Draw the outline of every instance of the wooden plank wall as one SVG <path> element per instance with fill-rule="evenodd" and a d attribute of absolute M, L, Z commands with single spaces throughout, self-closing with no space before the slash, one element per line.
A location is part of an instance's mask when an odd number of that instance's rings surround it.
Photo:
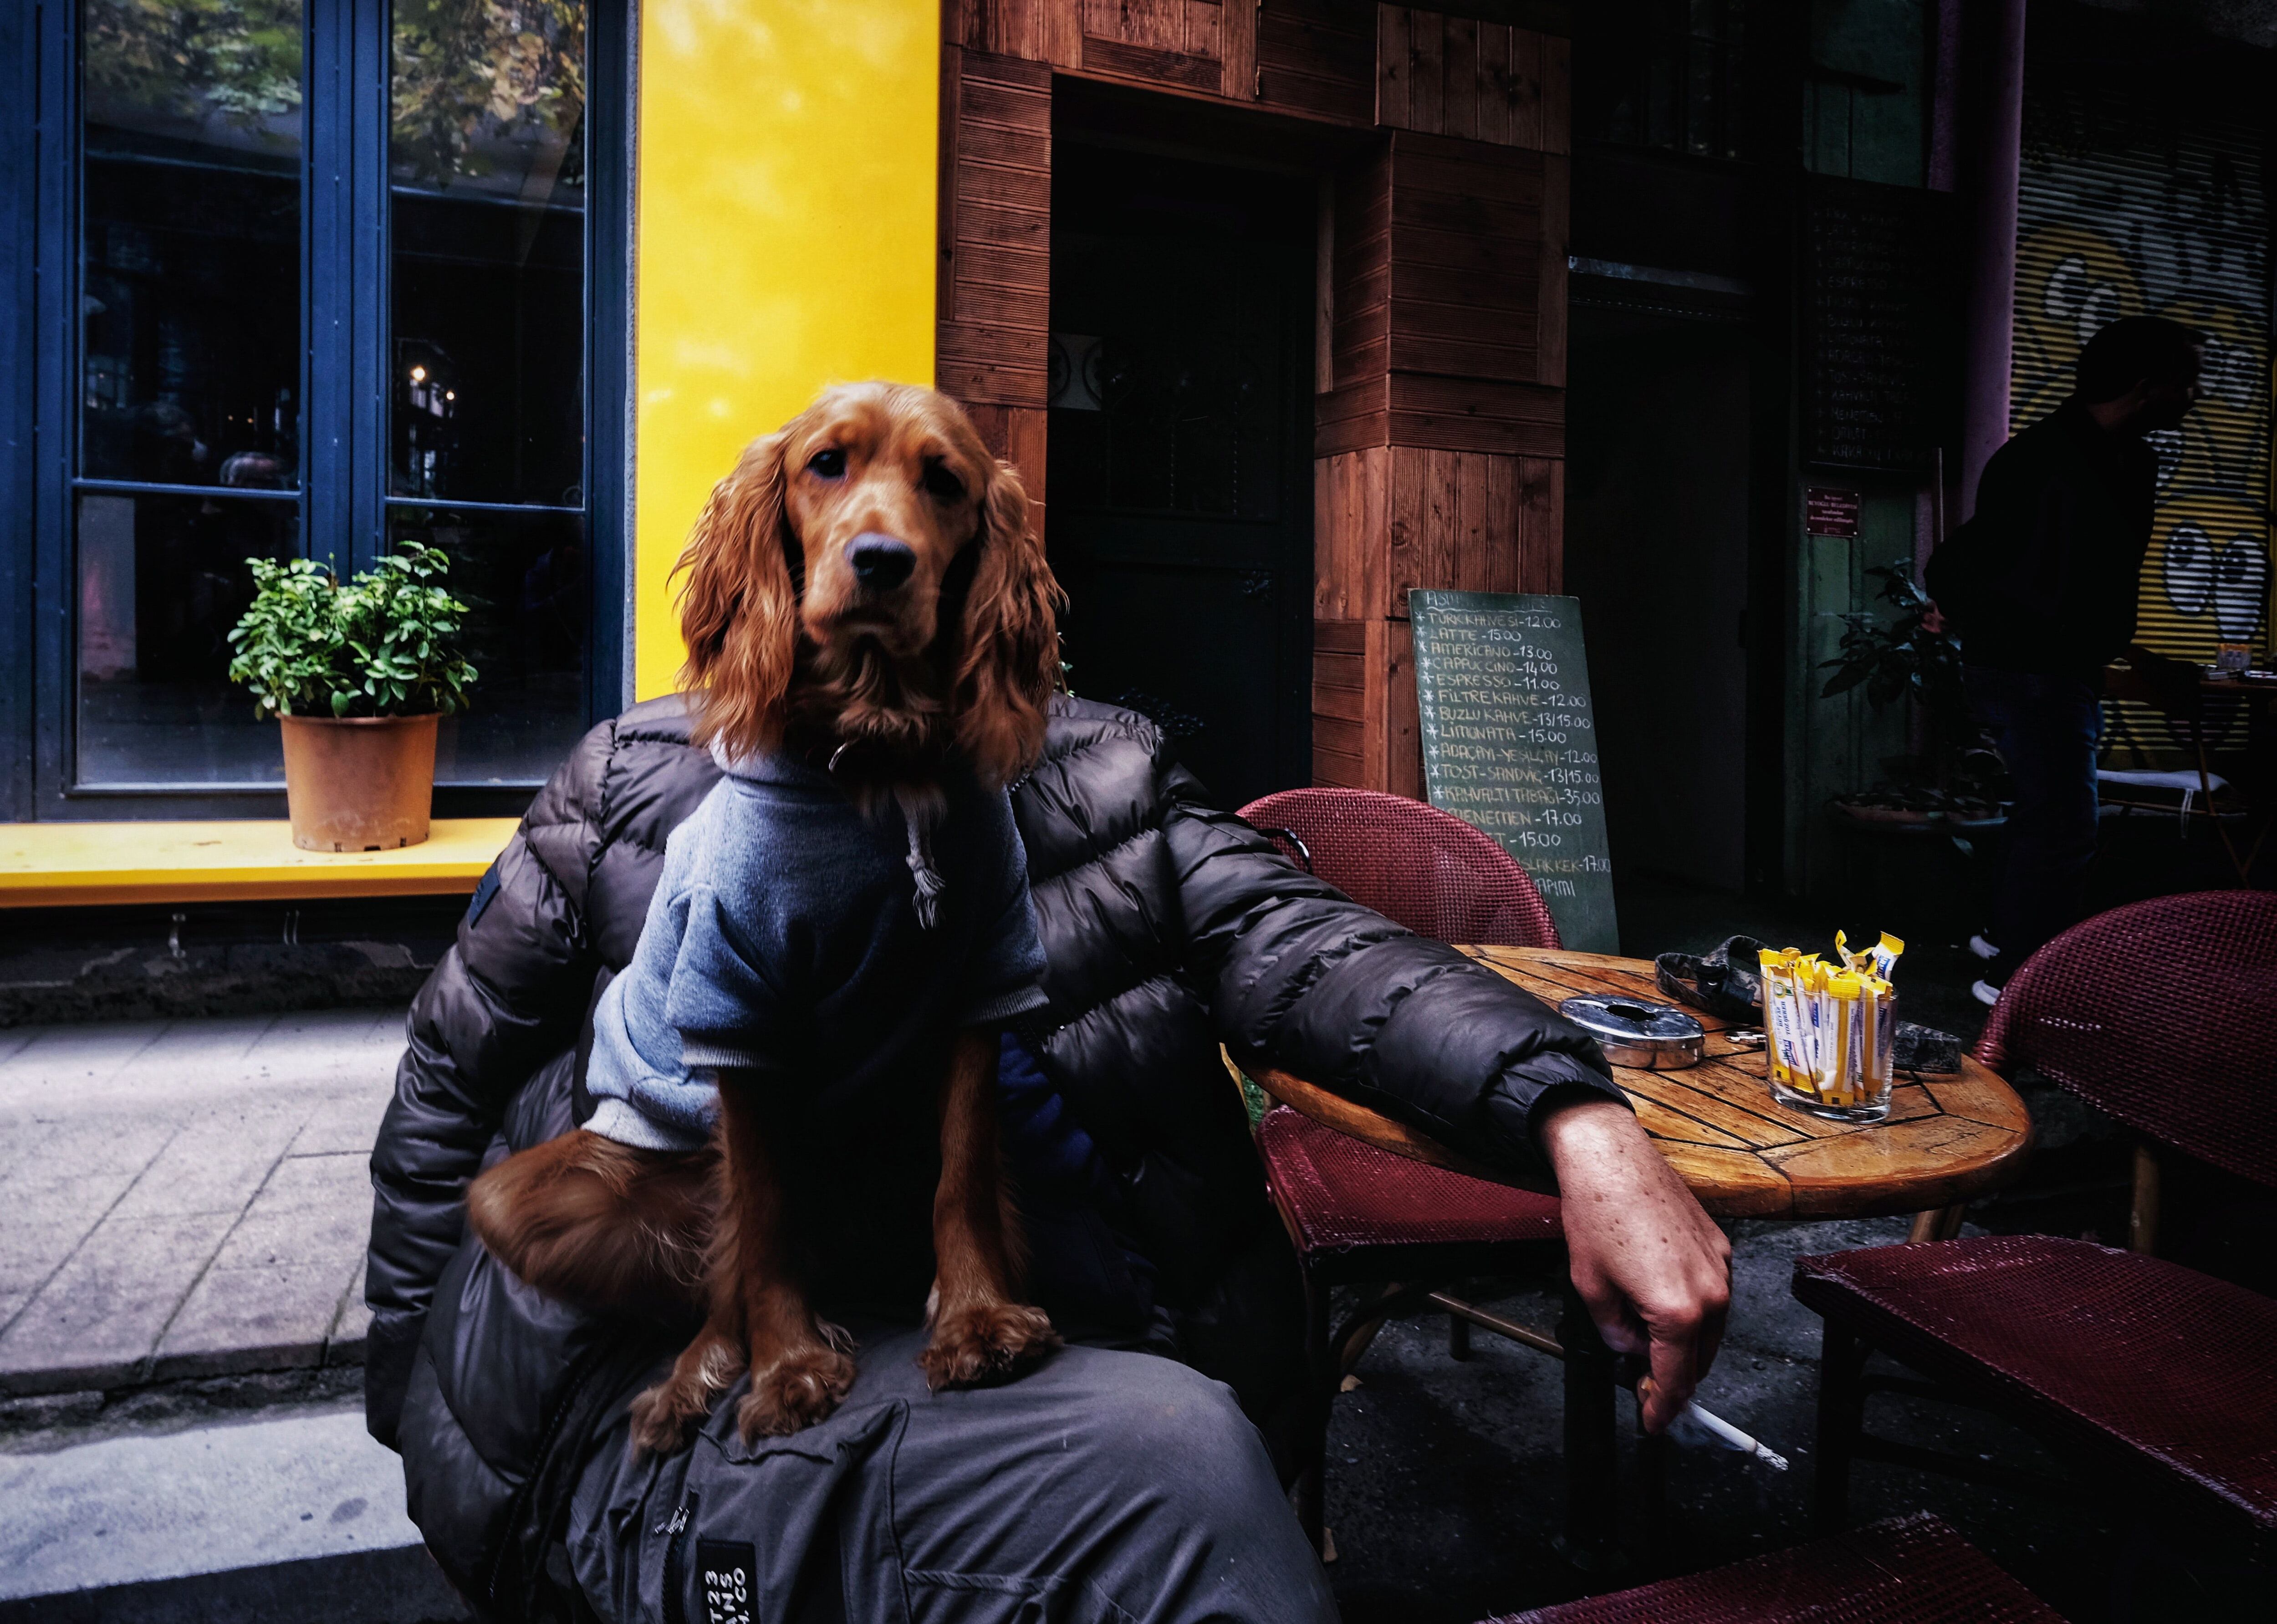
<path fill-rule="evenodd" d="M 1050 217 L 1050 65 L 1045 63 L 948 44 L 942 54 L 940 264 L 937 294 L 936 384 L 964 404 L 993 449 L 1020 469 L 1039 537 L 1045 535 Z"/>
<path fill-rule="evenodd" d="M 1556 592 L 1561 584 L 1570 48 L 1563 38 L 1367 0 L 944 0 L 940 384 L 967 404 L 994 448 L 1019 464 L 1041 515 L 1046 459 L 1051 77 L 1055 72 L 1142 87 L 1381 135 L 1359 156 L 1323 142 L 1323 174 L 1333 181 L 1324 324 L 1329 388 L 1316 397 L 1314 780 L 1421 795 L 1406 593 L 1414 587 Z"/>

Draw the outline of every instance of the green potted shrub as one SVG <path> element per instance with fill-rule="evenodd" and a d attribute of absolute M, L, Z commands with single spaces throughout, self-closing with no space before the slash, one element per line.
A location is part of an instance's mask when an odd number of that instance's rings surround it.
<path fill-rule="evenodd" d="M 1957 637 L 1931 622 L 1932 602 L 1915 580 L 1911 559 L 1900 559 L 1864 572 L 1878 582 L 1877 595 L 1893 613 L 1886 623 L 1870 614 L 1850 614 L 1837 657 L 1821 664 L 1832 673 L 1820 691 L 1827 698 L 1863 685 L 1870 705 L 1877 711 L 1909 698 L 1919 706 L 1927 726 L 1928 753 L 1885 764 L 1896 769 L 1893 780 L 1833 799 L 1832 812 L 1850 822 L 1872 825 L 1937 825 L 1966 828 L 1999 821 L 2003 814 L 1999 792 L 2003 771 L 1970 713 L 1962 682 L 1961 649 Z"/>
<path fill-rule="evenodd" d="M 280 721 L 293 841 L 304 850 L 362 851 L 409 846 L 428 838 L 438 718 L 463 710 L 476 673 L 457 646 L 468 610 L 444 585 L 450 562 L 441 549 L 413 544 L 402 546 L 343 585 L 332 570 L 310 560 L 248 560 L 256 586 L 254 601 L 228 637 L 234 651 L 227 675 L 252 690 L 259 713 Z"/>

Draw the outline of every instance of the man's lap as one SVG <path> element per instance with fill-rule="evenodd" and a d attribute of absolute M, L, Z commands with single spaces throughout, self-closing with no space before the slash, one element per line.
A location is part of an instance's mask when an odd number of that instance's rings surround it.
<path fill-rule="evenodd" d="M 1335 1615 L 1325 1579 L 1282 1495 L 1262 1442 L 1223 1386 L 1171 1360 L 1074 1346 L 1004 1387 L 930 1394 L 913 1362 L 923 1333 L 900 1330 L 865 1339 L 855 1391 L 830 1421 L 792 1437 L 743 1445 L 734 1437 L 732 1392 L 689 1451 L 666 1461 L 628 1462 L 621 1422 L 607 1436 L 577 1492 L 569 1540 L 578 1579 L 599 1609 L 624 1620 L 660 1617 L 666 1566 L 674 1567 L 688 1624 L 730 1618 L 980 1620 L 1326 1620 Z M 748 1613 L 706 1612 L 705 1567 L 719 1574 L 743 1565 L 753 1591 Z M 844 1601 L 828 1589 L 821 1552 L 835 1547 Z M 670 1526 L 683 1506 L 689 1513 L 669 1564 Z"/>

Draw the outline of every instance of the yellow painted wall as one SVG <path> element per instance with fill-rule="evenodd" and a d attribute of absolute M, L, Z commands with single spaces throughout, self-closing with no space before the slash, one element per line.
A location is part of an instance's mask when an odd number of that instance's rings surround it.
<path fill-rule="evenodd" d="M 787 421 L 826 382 L 878 377 L 930 384 L 933 368 L 939 0 L 647 0 L 641 5 L 636 316 L 636 693 L 642 699 L 671 690 L 683 653 L 666 579 L 705 496 L 746 442 Z"/>

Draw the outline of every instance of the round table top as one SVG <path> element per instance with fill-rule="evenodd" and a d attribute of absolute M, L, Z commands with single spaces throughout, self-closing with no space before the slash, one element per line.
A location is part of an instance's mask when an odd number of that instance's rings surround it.
<path fill-rule="evenodd" d="M 1821 1219 L 1917 1212 L 1961 1203 L 2003 1185 L 2020 1171 L 2033 1134 L 2022 1099 L 1999 1076 L 1965 1055 L 1960 1074 L 1901 1072 L 1887 1119 L 1870 1125 L 1829 1121 L 1778 1103 L 1770 1094 L 1763 1049 L 1740 1048 L 1723 1033 L 1729 1023 L 1694 1010 L 1709 1033 L 1704 1061 L 1673 1072 L 1613 1068 L 1649 1134 L 1710 1214 L 1719 1217 Z M 1552 1005 L 1583 992 L 1665 1003 L 1650 962 L 1553 949 L 1466 946 L 1458 949 Z M 1268 1068 L 1250 1074 L 1273 1097 L 1354 1137 L 1417 1160 L 1499 1182 L 1519 1182 L 1472 1163 L 1413 1129 L 1283 1071 Z"/>

